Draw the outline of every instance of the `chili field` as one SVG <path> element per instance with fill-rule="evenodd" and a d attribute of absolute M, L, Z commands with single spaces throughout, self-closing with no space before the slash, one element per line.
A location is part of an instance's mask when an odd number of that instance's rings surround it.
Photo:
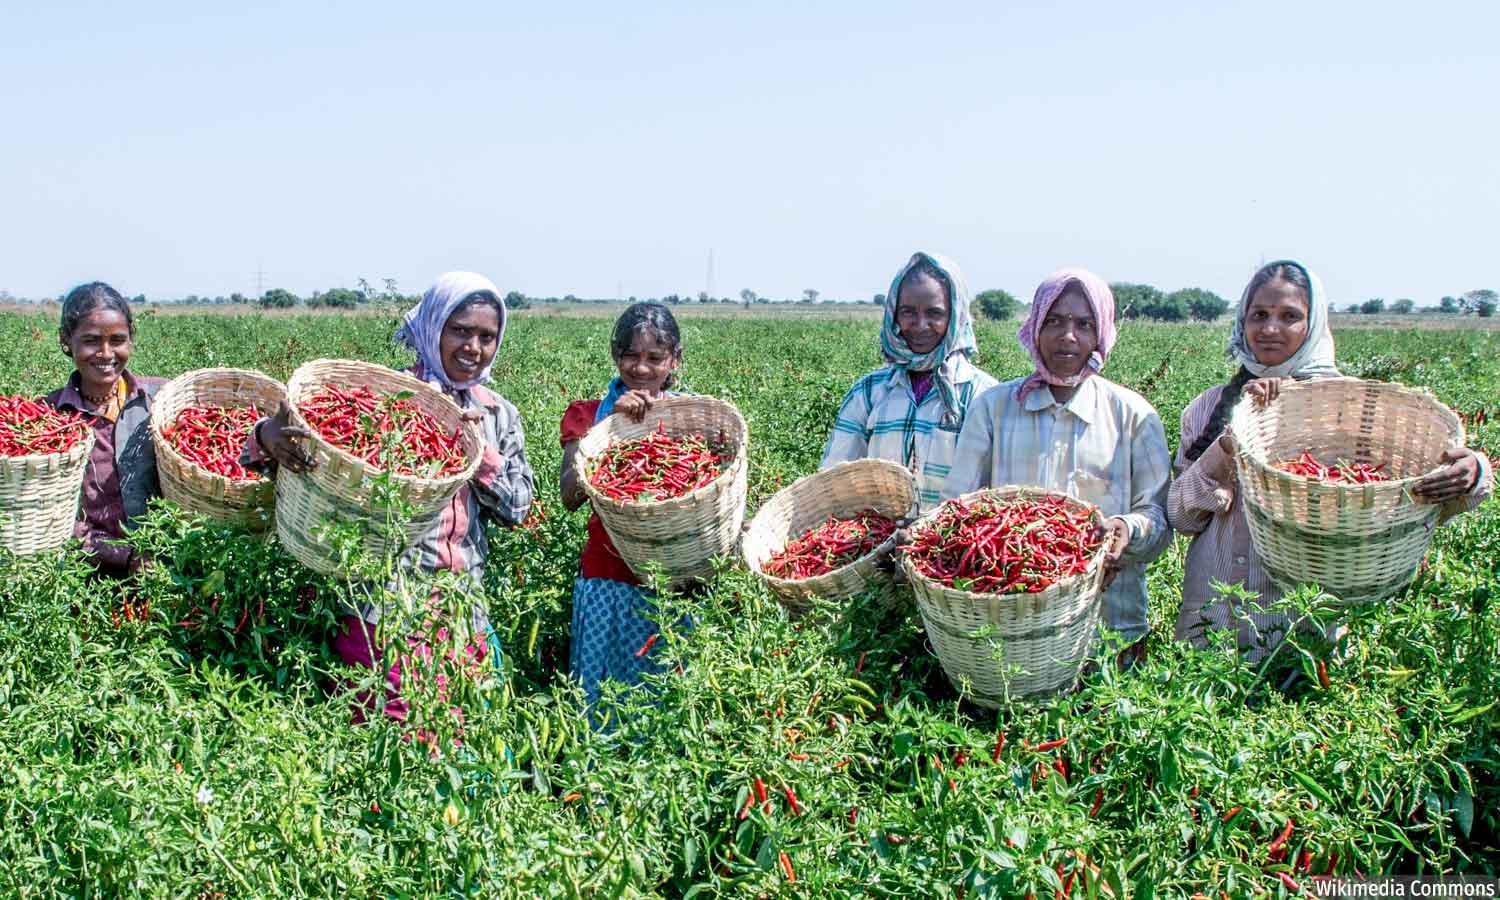
<path fill-rule="evenodd" d="M 699 594 L 663 597 L 653 690 L 606 696 L 598 711 L 612 726 L 593 730 L 567 675 L 572 581 L 586 521 L 558 504 L 558 423 L 568 401 L 600 394 L 610 376 L 609 318 L 515 315 L 494 366 L 495 387 L 521 410 L 540 503 L 524 527 L 494 531 L 484 593 L 506 657 L 503 673 L 479 679 L 433 721 L 449 723 L 438 753 L 397 723 L 350 724 L 348 680 L 327 645 L 344 584 L 311 574 L 270 542 L 157 510 L 134 538 L 156 561 L 125 586 L 94 581 L 76 557 L 0 561 L 0 893 L 9 896 L 761 896 L 1106 897 L 1286 895 L 1318 875 L 1500 872 L 1500 602 L 1496 602 L 1500 507 L 1494 501 L 1442 528 L 1416 582 L 1391 603 L 1354 612 L 1336 649 L 1289 644 L 1266 666 L 1251 666 L 1228 647 L 1191 651 L 1171 641 L 1185 544 L 1181 539 L 1150 569 L 1152 631 L 1147 662 L 1125 675 L 1104 665 L 1073 695 L 986 712 L 962 701 L 929 653 L 916 611 L 884 613 L 872 598 L 791 618 L 743 568 L 728 566 Z M 815 467 L 841 396 L 878 359 L 874 321 L 683 317 L 685 387 L 734 401 L 750 425 L 750 507 Z M 303 360 L 343 356 L 403 367 L 390 315 L 275 317 L 142 314 L 131 370 L 166 376 L 209 365 L 257 368 L 284 381 Z M 1428 387 L 1470 421 L 1471 445 L 1500 451 L 1500 334 L 1489 330 L 1340 330 L 1338 355 L 1346 373 Z M 1201 390 L 1230 374 L 1221 350 L 1228 325 L 1127 325 L 1105 373 L 1156 404 L 1175 450 L 1180 411 Z M 0 313 L 0 394 L 42 394 L 69 375 L 51 317 Z M 1028 370 L 1011 324 L 980 323 L 981 366 L 1003 381 Z M 1317 607 L 1311 588 L 1289 601 Z"/>

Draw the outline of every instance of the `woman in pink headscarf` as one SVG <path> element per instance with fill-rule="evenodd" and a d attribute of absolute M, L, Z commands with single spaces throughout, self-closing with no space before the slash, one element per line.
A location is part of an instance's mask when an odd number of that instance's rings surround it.
<path fill-rule="evenodd" d="M 1039 287 L 1018 337 L 1031 356 L 1035 371 L 1026 377 L 996 385 L 974 401 L 960 435 L 953 468 L 942 493 L 948 498 L 990 486 L 1031 485 L 1062 491 L 1097 505 L 1107 518 L 1108 566 L 1103 623 L 1126 640 L 1121 662 L 1129 664 L 1143 656 L 1148 625 L 1145 566 L 1165 549 L 1172 535 L 1164 513 L 1171 465 L 1163 425 L 1157 412 L 1142 396 L 1099 375 L 1116 339 L 1114 299 L 1108 284 L 1084 269 L 1063 269 L 1049 276 Z"/>

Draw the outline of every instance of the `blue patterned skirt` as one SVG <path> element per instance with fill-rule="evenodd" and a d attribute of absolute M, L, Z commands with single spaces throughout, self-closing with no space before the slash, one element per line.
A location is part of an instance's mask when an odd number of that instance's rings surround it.
<path fill-rule="evenodd" d="M 646 645 L 659 631 L 655 602 L 642 588 L 619 581 L 577 577 L 574 583 L 570 672 L 581 684 L 590 706 L 598 701 L 601 683 L 608 678 L 629 686 L 638 685 L 645 675 L 661 671 L 662 667 L 654 661 L 658 648 Z"/>

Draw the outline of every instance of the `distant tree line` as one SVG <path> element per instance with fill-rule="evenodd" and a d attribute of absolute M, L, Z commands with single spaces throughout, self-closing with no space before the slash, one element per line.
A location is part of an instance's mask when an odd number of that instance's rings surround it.
<path fill-rule="evenodd" d="M 340 287 L 314 292 L 305 298 L 283 288 L 274 288 L 253 299 L 239 293 L 209 297 L 190 294 L 179 299 L 154 301 L 174 305 L 210 305 L 253 304 L 265 309 L 317 308 L 354 310 L 372 304 L 411 306 L 421 297 L 400 292 L 394 279 L 385 278 L 378 289 L 361 277 L 354 289 Z M 1167 293 L 1151 285 L 1121 282 L 1111 284 L 1119 318 L 1164 321 L 1214 321 L 1229 311 L 1231 303 L 1213 292 L 1199 288 L 1186 288 Z M 777 299 L 747 288 L 740 291 L 737 298 L 713 297 L 704 291 L 644 298 L 628 297 L 630 303 L 643 299 L 677 305 L 690 303 L 752 306 L 777 304 L 828 305 L 844 302 L 825 297 L 816 289 L 804 289 L 800 297 Z M 1492 318 L 1500 306 L 1500 294 L 1491 289 L 1480 289 L 1442 297 L 1435 311 L 1447 315 L 1473 315 L 1480 318 Z M 1005 320 L 1025 315 L 1026 305 L 1004 289 L 982 290 L 974 299 L 974 313 L 989 320 Z M 622 302 L 619 298 L 582 299 L 574 295 L 532 297 L 513 289 L 503 298 L 507 308 L 517 310 L 548 304 L 610 304 Z M 1419 311 L 1413 298 L 1401 298 L 1388 303 L 1383 297 L 1345 304 L 1343 313 L 1373 315 L 1408 315 Z M 0 291 L 0 302 L 28 303 L 33 301 Z M 875 293 L 869 302 L 879 307 L 887 301 L 884 293 Z M 146 295 L 138 294 L 128 299 L 133 304 L 146 304 Z M 47 299 L 60 303 L 62 296 Z"/>
<path fill-rule="evenodd" d="M 1500 294 L 1490 289 L 1477 289 L 1455 296 L 1445 296 L 1440 299 L 1437 312 L 1447 315 L 1474 315 L 1481 318 L 1493 317 L 1500 306 Z M 1385 299 L 1377 297 L 1360 302 L 1350 302 L 1344 308 L 1344 312 L 1350 314 L 1380 315 L 1387 312 L 1398 315 L 1412 314 L 1416 309 L 1415 301 L 1409 298 L 1401 298 L 1387 304 Z"/>

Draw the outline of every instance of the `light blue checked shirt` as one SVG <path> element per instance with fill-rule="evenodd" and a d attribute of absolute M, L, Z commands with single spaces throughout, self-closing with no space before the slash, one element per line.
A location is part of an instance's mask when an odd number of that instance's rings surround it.
<path fill-rule="evenodd" d="M 823 454 L 820 468 L 863 458 L 881 458 L 902 464 L 914 472 L 920 509 L 924 512 L 940 503 L 943 484 L 950 474 L 961 427 L 973 400 L 998 381 L 961 356 L 956 356 L 954 383 L 961 413 L 957 421 L 944 421 L 945 410 L 936 384 L 928 391 L 919 404 L 915 399 L 906 368 L 889 366 L 863 376 L 845 396 Z"/>
<path fill-rule="evenodd" d="M 986 486 L 1029 485 L 1062 491 L 1098 506 L 1106 517 L 1119 517 L 1127 523 L 1131 538 L 1122 558 L 1122 570 L 1105 593 L 1105 623 L 1133 642 L 1148 632 L 1146 566 L 1169 545 L 1172 533 L 1165 512 L 1171 466 L 1163 424 L 1156 410 L 1138 393 L 1096 375 L 1085 380 L 1066 404 L 1059 404 L 1045 386 L 1030 391 L 1023 402 L 1015 398 L 1021 379 L 1002 383 L 980 396 L 969 409 L 943 497 L 955 497 Z"/>

